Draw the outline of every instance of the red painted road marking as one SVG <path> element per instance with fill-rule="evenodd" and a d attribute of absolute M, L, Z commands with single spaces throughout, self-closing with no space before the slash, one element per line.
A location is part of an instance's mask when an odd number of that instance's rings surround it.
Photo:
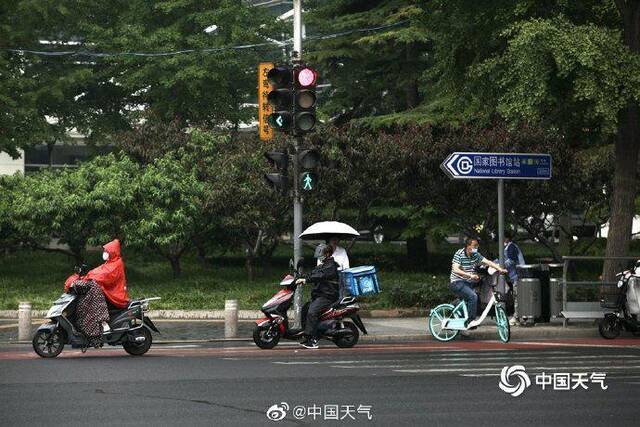
<path fill-rule="evenodd" d="M 288 346 L 279 347 L 272 350 L 263 350 L 253 347 L 180 348 L 164 348 L 160 346 L 153 347 L 145 357 L 228 357 L 239 356 L 262 357 L 285 356 L 302 357 L 331 354 L 373 354 L 396 353 L 413 353 L 451 350 L 463 350 L 469 351 L 480 350 L 537 350 L 566 347 L 617 348 L 631 348 L 640 349 L 640 340 L 631 338 L 625 338 L 608 341 L 597 338 L 590 339 L 574 339 L 562 341 L 540 341 L 514 342 L 506 344 L 494 341 L 457 341 L 445 343 L 419 342 L 384 344 L 363 344 L 350 349 L 339 349 L 330 345 L 323 345 L 319 350 L 309 350 Z M 63 351 L 59 358 L 97 357 L 131 357 L 120 349 L 90 350 L 86 353 L 76 350 Z M 0 352 L 0 360 L 26 360 L 41 359 L 32 351 L 12 351 L 8 352 Z"/>

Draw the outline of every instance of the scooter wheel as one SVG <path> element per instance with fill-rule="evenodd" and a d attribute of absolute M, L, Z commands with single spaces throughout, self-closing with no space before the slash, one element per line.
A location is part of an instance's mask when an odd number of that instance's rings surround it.
<path fill-rule="evenodd" d="M 45 330 L 37 331 L 32 341 L 33 349 L 40 357 L 47 358 L 53 358 L 59 355 L 62 351 L 65 345 L 62 333 L 58 329 L 51 333 Z"/>
<path fill-rule="evenodd" d="M 152 344 L 152 336 L 150 331 L 145 327 L 139 328 L 140 334 L 133 335 L 129 332 L 129 336 L 135 339 L 135 337 L 143 336 L 146 339 L 140 343 L 133 341 L 126 341 L 122 343 L 123 348 L 128 354 L 136 356 L 140 356 L 145 354 L 150 348 Z"/>
<path fill-rule="evenodd" d="M 359 339 L 359 331 L 357 327 L 354 323 L 350 322 L 344 322 L 345 328 L 351 329 L 351 334 L 347 335 L 344 335 L 340 337 L 335 339 L 335 343 L 338 347 L 343 348 L 350 348 L 356 345 Z"/>
<path fill-rule="evenodd" d="M 602 337 L 606 339 L 613 339 L 617 338 L 620 334 L 621 330 L 621 325 L 616 316 L 607 316 L 599 321 L 599 332 Z"/>
<path fill-rule="evenodd" d="M 254 342 L 259 348 L 264 349 L 271 349 L 275 347 L 278 343 L 281 337 L 280 330 L 277 326 L 268 325 L 256 325 L 253 332 L 253 338 Z"/>

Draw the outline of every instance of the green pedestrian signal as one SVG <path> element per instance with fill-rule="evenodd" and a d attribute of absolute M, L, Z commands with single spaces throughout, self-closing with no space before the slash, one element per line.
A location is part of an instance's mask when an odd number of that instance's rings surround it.
<path fill-rule="evenodd" d="M 317 182 L 317 177 L 315 173 L 306 171 L 300 175 L 300 188 L 304 191 L 311 191 L 315 190 Z"/>

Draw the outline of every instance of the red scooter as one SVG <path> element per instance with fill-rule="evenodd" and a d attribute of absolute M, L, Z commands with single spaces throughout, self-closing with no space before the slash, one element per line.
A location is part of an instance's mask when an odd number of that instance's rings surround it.
<path fill-rule="evenodd" d="M 293 303 L 295 291 L 298 286 L 302 286 L 297 279 L 301 277 L 300 272 L 301 262 L 292 274 L 288 274 L 280 283 L 281 290 L 262 306 L 261 311 L 267 316 L 257 320 L 253 334 L 254 344 L 263 349 L 272 349 L 277 345 L 281 338 L 298 341 L 302 338 L 306 316 L 310 302 L 306 303 L 303 308 L 301 317 L 302 329 L 294 329 L 290 327 L 287 312 Z M 331 340 L 340 348 L 350 348 L 357 344 L 360 332 L 367 334 L 366 329 L 358 313 L 360 307 L 355 302 L 355 297 L 345 297 L 334 304 L 321 314 L 318 326 L 319 338 Z M 348 317 L 351 321 L 343 320 Z"/>

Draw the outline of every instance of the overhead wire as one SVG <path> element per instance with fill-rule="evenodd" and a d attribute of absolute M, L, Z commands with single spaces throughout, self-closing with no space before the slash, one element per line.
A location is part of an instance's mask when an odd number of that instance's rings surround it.
<path fill-rule="evenodd" d="M 211 48 L 195 49 L 185 49 L 172 51 L 158 52 L 92 52 L 85 49 L 58 51 L 47 51 L 17 48 L 11 48 L 1 47 L 0 51 L 5 51 L 15 53 L 54 57 L 73 56 L 79 56 L 101 58 L 120 56 L 149 57 L 162 57 L 193 53 L 210 53 L 231 50 L 243 50 L 271 46 L 276 46 L 280 47 L 293 45 L 293 40 L 290 39 L 282 42 L 276 41 Z M 398 27 L 405 24 L 409 21 L 406 20 L 395 23 L 372 27 L 353 29 L 330 34 L 308 36 L 305 40 L 326 40 L 354 34 L 373 32 Z"/>

